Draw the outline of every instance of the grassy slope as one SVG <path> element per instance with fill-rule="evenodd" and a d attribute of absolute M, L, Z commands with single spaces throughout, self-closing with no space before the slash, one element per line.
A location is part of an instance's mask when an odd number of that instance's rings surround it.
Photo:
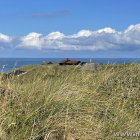
<path fill-rule="evenodd" d="M 105 140 L 114 139 L 113 132 L 140 131 L 140 65 L 136 65 L 104 65 L 100 70 L 95 72 L 87 71 L 82 71 L 75 67 L 62 67 L 55 65 L 43 65 L 22 67 L 22 69 L 28 71 L 28 73 L 19 77 L 5 81 L 1 81 L 0 84 L 1 89 L 6 89 L 1 91 L 5 96 L 0 97 L 0 140 L 41 140 L 45 137 L 51 140 L 61 140 L 65 139 L 74 140 L 78 139 L 82 140 L 107 139 Z M 137 139 L 134 136 L 133 139 Z"/>

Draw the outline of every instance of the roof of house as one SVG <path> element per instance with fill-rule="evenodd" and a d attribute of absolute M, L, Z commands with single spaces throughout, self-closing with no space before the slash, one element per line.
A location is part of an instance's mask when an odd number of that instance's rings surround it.
<path fill-rule="evenodd" d="M 65 63 L 69 61 L 68 59 L 64 60 L 59 62 L 60 63 Z"/>
<path fill-rule="evenodd" d="M 79 60 L 71 60 L 68 59 L 64 60 L 58 63 L 61 64 L 76 64 L 80 62 Z"/>

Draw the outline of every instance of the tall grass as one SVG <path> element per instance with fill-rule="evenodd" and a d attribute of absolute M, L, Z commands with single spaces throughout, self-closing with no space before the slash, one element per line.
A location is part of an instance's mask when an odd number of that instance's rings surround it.
<path fill-rule="evenodd" d="M 140 131 L 140 64 L 130 64 L 128 65 L 104 65 L 97 71 L 83 71 L 78 67 L 72 66 L 64 67 L 66 66 L 48 65 L 28 66 L 20 69 L 26 70 L 28 73 L 19 77 L 12 77 L 11 79 L 1 80 L 0 85 L 0 139 L 3 140 L 99 140 L 97 139 L 106 140 L 118 139 L 114 135 L 115 132 L 130 132 L 134 131 L 136 132 Z M 133 139 L 138 139 L 138 137 L 133 137 Z M 129 139 L 129 136 L 124 138 Z"/>

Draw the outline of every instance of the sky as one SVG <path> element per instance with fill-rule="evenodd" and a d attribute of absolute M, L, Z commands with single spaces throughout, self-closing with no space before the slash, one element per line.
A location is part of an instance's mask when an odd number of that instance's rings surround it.
<path fill-rule="evenodd" d="M 61 58 L 66 57 L 78 57 L 117 58 L 129 57 L 130 58 L 136 58 L 140 57 L 140 0 L 38 0 L 0 0 L 0 57 L 23 57 L 44 58 L 57 57 Z"/>

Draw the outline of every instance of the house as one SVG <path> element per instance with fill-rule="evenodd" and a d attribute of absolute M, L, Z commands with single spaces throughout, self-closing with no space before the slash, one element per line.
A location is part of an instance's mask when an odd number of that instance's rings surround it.
<path fill-rule="evenodd" d="M 68 59 L 64 60 L 60 62 L 59 61 L 59 65 L 77 65 L 81 63 L 81 61 L 77 60 L 73 60 Z"/>

